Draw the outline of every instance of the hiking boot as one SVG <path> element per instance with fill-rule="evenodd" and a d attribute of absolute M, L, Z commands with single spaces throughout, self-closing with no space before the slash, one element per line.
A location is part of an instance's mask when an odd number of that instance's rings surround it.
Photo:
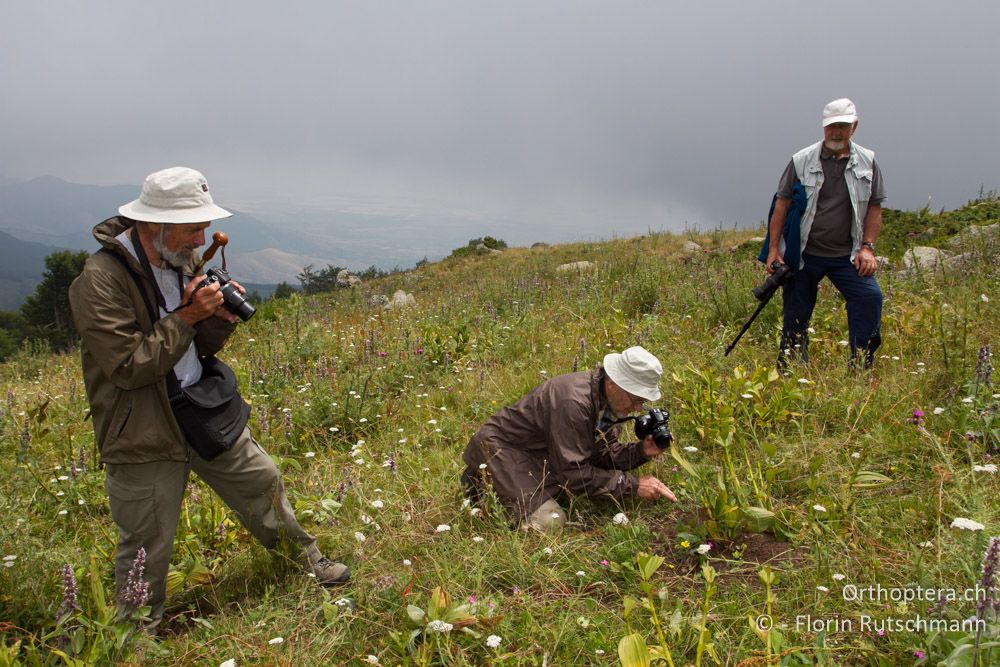
<path fill-rule="evenodd" d="M 309 564 L 309 570 L 321 585 L 336 585 L 346 583 L 350 577 L 350 571 L 348 567 L 341 563 L 333 561 L 325 557 L 321 557 L 320 559 Z"/>

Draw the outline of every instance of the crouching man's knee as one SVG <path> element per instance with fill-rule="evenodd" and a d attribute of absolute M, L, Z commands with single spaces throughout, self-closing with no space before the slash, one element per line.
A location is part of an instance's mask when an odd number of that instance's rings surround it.
<path fill-rule="evenodd" d="M 565 512 L 558 502 L 553 499 L 550 499 L 545 502 L 522 522 L 520 527 L 525 530 L 531 529 L 543 532 L 557 531 L 563 529 L 567 522 L 567 517 Z"/>

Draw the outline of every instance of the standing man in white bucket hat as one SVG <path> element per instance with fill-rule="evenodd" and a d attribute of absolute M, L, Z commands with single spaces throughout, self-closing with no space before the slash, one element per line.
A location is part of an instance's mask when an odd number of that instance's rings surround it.
<path fill-rule="evenodd" d="M 603 368 L 554 377 L 491 417 L 472 437 L 462 457 L 467 466 L 461 478 L 469 496 L 478 500 L 487 486 L 493 487 L 514 525 L 544 531 L 562 528 L 568 519 L 557 498 L 566 494 L 618 500 L 634 497 L 652 501 L 662 497 L 677 501 L 671 490 L 654 476 L 638 477 L 627 472 L 655 458 L 663 451 L 651 435 L 639 442 L 619 443 L 622 419 L 642 409 L 646 402 L 660 399 L 661 363 L 646 350 L 638 346 L 605 356 Z"/>
<path fill-rule="evenodd" d="M 232 214 L 214 204 L 204 175 L 192 169 L 176 166 L 147 176 L 139 198 L 120 207 L 119 214 L 97 225 L 92 232 L 102 248 L 88 259 L 83 271 L 70 287 L 70 301 L 76 327 L 81 337 L 82 367 L 112 515 L 120 531 L 115 562 L 116 587 L 121 600 L 130 569 L 141 548 L 145 553 L 145 579 L 149 582 L 150 627 L 155 627 L 163 617 L 168 569 L 188 476 L 192 470 L 217 492 L 255 538 L 270 550 L 283 538 L 300 546 L 308 570 L 323 584 L 341 583 L 349 579 L 348 567 L 323 557 L 314 538 L 300 526 L 287 499 L 278 469 L 245 427 L 248 410 L 236 392 L 234 375 L 231 390 L 239 402 L 217 452 L 195 451 L 187 427 L 179 423 L 173 406 L 180 392 L 190 392 L 209 371 L 209 357 L 220 351 L 239 320 L 224 307 L 219 283 L 204 284 L 205 276 L 196 274 L 197 248 L 205 244 L 205 231 L 212 221 Z"/>

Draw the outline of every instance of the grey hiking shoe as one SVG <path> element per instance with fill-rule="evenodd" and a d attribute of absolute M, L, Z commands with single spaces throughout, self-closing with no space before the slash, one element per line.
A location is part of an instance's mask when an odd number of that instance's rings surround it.
<path fill-rule="evenodd" d="M 320 559 L 309 564 L 309 569 L 315 576 L 318 582 L 323 585 L 336 585 L 346 583 L 350 577 L 350 571 L 348 567 L 341 563 L 333 561 L 325 557 L 321 557 Z"/>

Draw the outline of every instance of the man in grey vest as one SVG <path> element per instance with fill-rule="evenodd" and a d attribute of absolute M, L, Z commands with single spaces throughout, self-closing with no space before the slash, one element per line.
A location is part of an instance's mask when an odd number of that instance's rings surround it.
<path fill-rule="evenodd" d="M 784 264 L 786 255 L 782 233 L 795 185 L 801 183 L 806 192 L 807 202 L 800 223 L 800 257 L 793 274 L 783 286 L 783 326 L 778 368 L 786 372 L 790 356 L 796 355 L 804 362 L 808 361 L 808 328 L 816 302 L 819 282 L 827 276 L 846 299 L 851 363 L 871 368 L 875 352 L 881 343 L 880 326 L 883 295 L 874 276 L 878 267 L 874 249 L 882 223 L 881 205 L 886 196 L 880 170 L 873 151 L 853 142 L 852 138 L 859 124 L 855 104 L 846 97 L 829 102 L 823 110 L 823 140 L 794 153 L 779 182 L 774 208 L 769 224 L 769 245 L 766 266 L 767 273 L 774 273 L 773 262 Z"/>

